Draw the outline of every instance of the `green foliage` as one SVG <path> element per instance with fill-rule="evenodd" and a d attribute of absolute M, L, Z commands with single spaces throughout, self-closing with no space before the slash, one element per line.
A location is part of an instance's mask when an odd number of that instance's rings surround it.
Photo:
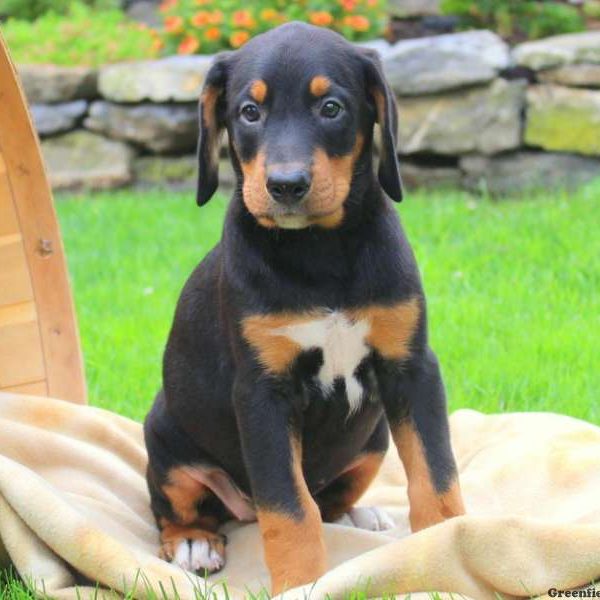
<path fill-rule="evenodd" d="M 584 29 L 584 21 L 577 8 L 549 0 L 442 0 L 442 10 L 447 14 L 454 14 L 460 17 L 463 25 L 467 27 L 480 27 L 491 28 L 504 37 L 511 37 L 515 35 L 524 35 L 528 38 L 535 39 L 556 34 L 576 32 Z"/>
<path fill-rule="evenodd" d="M 16 63 L 50 63 L 67 66 L 80 65 L 95 66 L 125 60 L 142 59 L 154 56 L 152 37 L 148 28 L 128 20 L 120 10 L 95 10 L 79 2 L 72 2 L 66 17 L 50 11 L 33 22 L 14 19 L 9 19 L 1 28 Z"/>
<path fill-rule="evenodd" d="M 588 0 L 583 7 L 583 11 L 586 16 L 592 18 L 596 19 L 600 19 L 600 0 Z"/>
<path fill-rule="evenodd" d="M 181 54 L 210 53 L 229 48 L 238 48 L 252 37 L 288 21 L 299 20 L 335 30 L 351 40 L 367 40 L 381 34 L 385 23 L 385 0 L 301 0 L 297 2 L 288 2 L 284 0 L 260 0 L 250 3 L 239 0 L 164 0 L 160 8 L 164 18 L 163 29 L 156 38 L 156 47 L 166 54 Z"/>
<path fill-rule="evenodd" d="M 3 16 L 32 21 L 50 12 L 57 14 L 67 14 L 74 0 L 4 0 L 0 6 L 0 14 Z M 99 10 L 107 10 L 119 8 L 119 0 L 82 0 L 86 5 Z"/>

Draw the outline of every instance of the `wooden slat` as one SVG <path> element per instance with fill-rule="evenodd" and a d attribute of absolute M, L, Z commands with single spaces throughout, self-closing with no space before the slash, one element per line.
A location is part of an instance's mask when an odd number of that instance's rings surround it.
<path fill-rule="evenodd" d="M 75 314 L 66 268 L 64 253 L 51 195 L 42 161 L 38 142 L 26 106 L 25 100 L 3 40 L 0 33 L 0 151 L 3 157 L 19 225 L 32 284 L 38 319 L 40 337 L 49 395 L 77 402 L 85 402 L 86 394 L 82 360 Z M 0 335 L 0 344 L 5 331 L 4 327 Z M 25 381 L 35 381 L 34 376 Z M 22 360 L 30 360 L 23 355 Z"/>
<path fill-rule="evenodd" d="M 0 237 L 19 233 L 19 227 L 11 193 L 8 176 L 2 169 L 3 164 L 1 154 L 0 157 Z"/>
<path fill-rule="evenodd" d="M 44 359 L 41 346 L 40 332 L 36 321 L 5 326 L 0 328 L 0 388 L 8 387 L 41 380 L 45 378 Z"/>
<path fill-rule="evenodd" d="M 32 301 L 3 306 L 0 306 L 0 328 L 11 325 L 28 322 L 37 321 L 37 317 L 35 305 Z"/>
<path fill-rule="evenodd" d="M 33 395 L 44 395 L 44 396 L 48 394 L 47 385 L 44 379 L 40 381 L 31 382 L 15 386 L 12 386 L 2 389 L 3 392 L 9 392 Z"/>
<path fill-rule="evenodd" d="M 27 262 L 22 242 L 19 240 L 3 245 L 0 237 L 0 305 L 13 304 L 33 299 L 33 292 L 28 269 Z"/>

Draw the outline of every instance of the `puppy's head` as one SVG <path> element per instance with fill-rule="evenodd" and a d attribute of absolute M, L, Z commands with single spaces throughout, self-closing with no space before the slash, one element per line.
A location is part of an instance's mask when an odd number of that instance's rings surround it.
<path fill-rule="evenodd" d="M 218 153 L 220 132 L 227 127 L 232 155 L 246 208 L 262 226 L 296 229 L 312 226 L 331 228 L 342 224 L 347 208 L 346 203 L 356 178 L 370 174 L 373 124 L 379 122 L 382 138 L 378 176 L 383 190 L 396 201 L 402 200 L 402 193 L 396 153 L 397 116 L 394 98 L 385 81 L 377 53 L 353 46 L 336 33 L 301 23 L 290 23 L 253 39 L 238 51 L 219 54 L 207 76 L 200 103 L 201 126 L 199 148 L 199 176 L 197 200 L 201 206 L 210 199 L 218 185 Z"/>

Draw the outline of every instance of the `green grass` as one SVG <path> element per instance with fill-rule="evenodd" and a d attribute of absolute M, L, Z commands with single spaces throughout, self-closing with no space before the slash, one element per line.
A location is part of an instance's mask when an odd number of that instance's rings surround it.
<path fill-rule="evenodd" d="M 440 359 L 448 389 L 450 409 L 468 407 L 488 412 L 528 410 L 557 411 L 600 423 L 600 407 L 597 401 L 600 376 L 597 364 L 600 317 L 600 237 L 595 226 L 600 208 L 600 181 L 573 195 L 562 194 L 497 204 L 457 192 L 411 194 L 398 208 L 422 271 L 429 305 L 431 342 Z M 227 200 L 218 198 L 199 210 L 190 194 L 114 192 L 96 195 L 59 198 L 57 206 L 72 277 L 86 363 L 90 402 L 137 419 L 143 418 L 160 384 L 161 356 L 178 294 L 190 271 L 219 239 Z"/>
<path fill-rule="evenodd" d="M 600 206 L 600 180 L 571 195 L 559 192 L 499 204 L 457 192 L 412 193 L 398 209 L 422 270 L 429 305 L 431 341 L 440 358 L 449 395 L 450 410 L 467 407 L 487 412 L 535 410 L 562 412 L 600 424 L 600 404 L 597 400 L 600 378 L 596 360 L 600 350 L 600 238 L 597 225 Z M 179 292 L 190 271 L 219 239 L 227 201 L 221 196 L 199 210 L 191 194 L 114 192 L 56 198 L 77 306 L 91 403 L 137 419 L 144 417 L 160 384 L 161 356 Z M 12 578 L 0 582 L 0 599 L 23 600 L 30 597 L 24 587 Z"/>

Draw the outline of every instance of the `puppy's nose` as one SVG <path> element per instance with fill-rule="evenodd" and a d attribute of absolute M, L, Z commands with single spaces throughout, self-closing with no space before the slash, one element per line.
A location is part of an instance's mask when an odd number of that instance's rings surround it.
<path fill-rule="evenodd" d="M 267 189 L 274 200 L 279 203 L 289 206 L 293 205 L 301 201 L 308 191 L 311 183 L 311 179 L 309 173 L 304 170 L 296 170 L 288 172 L 276 172 L 269 175 L 267 181 Z"/>

